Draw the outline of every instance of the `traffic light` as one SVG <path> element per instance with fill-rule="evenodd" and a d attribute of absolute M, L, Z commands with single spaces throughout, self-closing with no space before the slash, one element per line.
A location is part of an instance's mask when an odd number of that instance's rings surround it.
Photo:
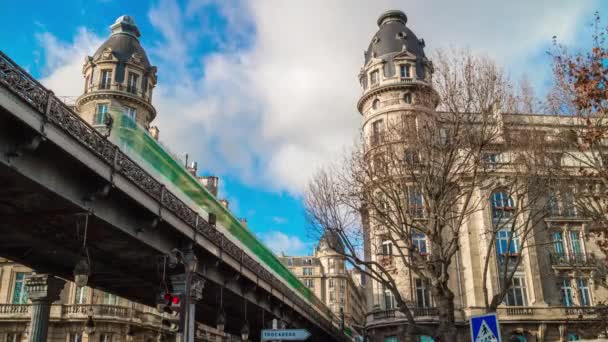
<path fill-rule="evenodd" d="M 175 293 L 164 293 L 159 303 L 157 303 L 157 308 L 160 313 L 162 313 L 162 321 L 161 319 L 162 326 L 172 332 L 182 332 L 184 327 L 185 309 L 184 297 L 183 294 Z"/>

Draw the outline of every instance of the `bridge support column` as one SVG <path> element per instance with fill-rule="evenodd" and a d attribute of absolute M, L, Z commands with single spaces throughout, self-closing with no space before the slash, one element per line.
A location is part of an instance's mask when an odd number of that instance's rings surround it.
<path fill-rule="evenodd" d="M 26 290 L 29 298 L 32 302 L 32 306 L 29 337 L 29 342 L 45 342 L 47 339 L 50 311 L 52 302 L 59 299 L 59 295 L 66 282 L 56 278 L 51 275 L 45 274 L 32 274 L 26 277 Z"/>

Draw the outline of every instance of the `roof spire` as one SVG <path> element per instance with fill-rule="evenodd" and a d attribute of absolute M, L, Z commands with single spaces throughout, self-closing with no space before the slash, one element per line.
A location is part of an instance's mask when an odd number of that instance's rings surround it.
<path fill-rule="evenodd" d="M 110 26 L 112 33 L 112 35 L 122 33 L 131 35 L 137 38 L 141 35 L 132 17 L 127 15 L 123 15 L 118 17 L 113 25 Z"/>

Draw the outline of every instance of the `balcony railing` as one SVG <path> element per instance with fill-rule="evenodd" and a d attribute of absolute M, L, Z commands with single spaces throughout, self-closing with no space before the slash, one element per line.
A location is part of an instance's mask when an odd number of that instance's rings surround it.
<path fill-rule="evenodd" d="M 519 316 L 534 315 L 534 309 L 536 308 L 530 307 L 526 307 L 512 306 L 510 307 L 506 307 L 506 314 L 508 315 L 515 316 Z"/>
<path fill-rule="evenodd" d="M 413 308 L 413 314 L 415 317 L 428 316 L 437 316 L 438 314 L 438 309 L 435 307 L 415 307 L 417 308 Z"/>
<path fill-rule="evenodd" d="M 0 304 L 0 317 L 4 318 L 15 317 L 29 317 L 31 305 L 27 304 Z"/>
<path fill-rule="evenodd" d="M 377 320 L 390 318 L 394 318 L 396 310 L 394 309 L 391 309 L 387 310 L 380 310 L 372 312 L 374 320 Z"/>
<path fill-rule="evenodd" d="M 588 255 L 584 253 L 562 253 L 550 252 L 550 259 L 552 267 L 562 267 L 566 268 L 573 267 L 594 267 L 596 264 L 596 259 L 594 255 Z"/>

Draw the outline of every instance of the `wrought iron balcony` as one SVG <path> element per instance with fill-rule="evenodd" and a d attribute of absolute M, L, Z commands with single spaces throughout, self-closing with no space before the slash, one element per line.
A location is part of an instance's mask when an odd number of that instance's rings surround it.
<path fill-rule="evenodd" d="M 379 310 L 372 312 L 374 320 L 386 319 L 389 318 L 394 318 L 395 316 L 396 309 L 390 309 L 386 310 Z"/>
<path fill-rule="evenodd" d="M 584 253 L 562 253 L 550 252 L 550 259 L 552 267 L 563 268 L 588 267 L 595 267 L 597 263 L 594 254 L 588 255 Z"/>
<path fill-rule="evenodd" d="M 437 316 L 438 314 L 438 309 L 435 307 L 417 307 L 412 309 L 414 317 L 429 316 Z"/>

